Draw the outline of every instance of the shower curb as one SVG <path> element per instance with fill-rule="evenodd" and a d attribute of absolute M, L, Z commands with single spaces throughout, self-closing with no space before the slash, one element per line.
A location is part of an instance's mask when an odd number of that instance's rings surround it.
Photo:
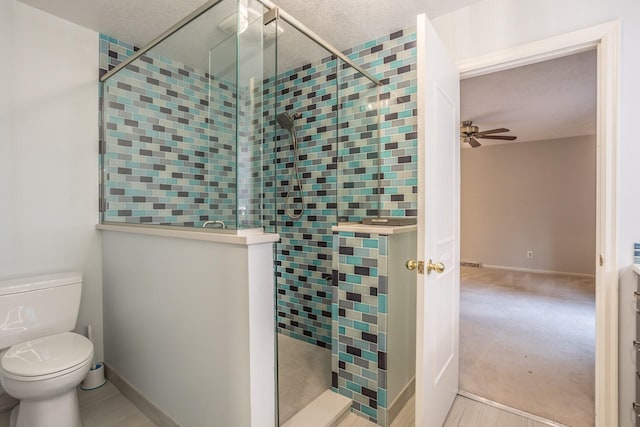
<path fill-rule="evenodd" d="M 343 396 L 330 390 L 326 390 L 319 396 L 290 419 L 281 427 L 330 427 L 334 426 L 347 414 L 352 403 L 352 399 Z"/>

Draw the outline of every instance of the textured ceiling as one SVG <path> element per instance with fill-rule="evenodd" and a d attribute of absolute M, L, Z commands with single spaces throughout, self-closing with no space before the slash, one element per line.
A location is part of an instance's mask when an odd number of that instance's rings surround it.
<path fill-rule="evenodd" d="M 479 0 L 333 0 L 280 0 L 275 3 L 339 50 L 343 50 L 401 29 L 414 26 L 417 14 L 424 12 L 431 18 L 445 14 L 459 8 L 475 3 Z M 21 0 L 23 2 L 80 25 L 142 47 L 206 1 L 200 0 Z M 322 58 L 326 53 L 316 48 L 300 49 L 299 35 L 284 38 L 279 46 L 287 55 L 278 59 L 285 62 L 278 69 L 293 68 Z M 214 46 L 210 45 L 204 46 L 198 42 L 187 49 L 182 48 L 183 55 L 200 46 L 201 52 L 191 52 L 194 59 L 183 61 L 192 65 L 206 64 L 208 56 L 206 52 Z M 236 0 L 225 0 L 217 7 L 220 11 L 235 8 Z M 198 41 L 206 40 L 216 28 L 215 24 L 212 29 L 201 31 Z M 251 7 L 259 9 L 255 0 L 248 0 Z M 220 50 L 233 52 L 233 47 L 229 46 Z"/>
<path fill-rule="evenodd" d="M 431 18 L 445 14 L 462 7 L 478 2 L 479 0 L 333 0 L 280 0 L 275 3 L 338 48 L 343 50 L 358 44 L 415 24 L 415 18 L 417 14 L 424 12 Z M 96 0 L 22 0 L 22 2 L 83 26 L 141 46 L 148 42 L 205 2 L 201 0 Z"/>
<path fill-rule="evenodd" d="M 536 141 L 584 135 L 592 135 L 596 133 L 596 50 L 591 51 L 464 80 L 461 81 L 461 120 L 470 120 L 482 130 L 505 127 L 512 131 L 500 135 L 514 135 L 519 138 L 515 141 L 495 141 L 484 139 L 479 140 L 483 146 L 502 144 L 513 144 L 528 141 Z"/>
<path fill-rule="evenodd" d="M 473 121 L 481 130 L 507 126 L 519 138 L 513 143 L 594 134 L 596 125 L 595 100 L 595 53 L 591 52 L 461 81 L 461 119 Z M 480 0 L 277 0 L 276 4 L 341 51 L 401 29 L 414 26 L 417 14 L 424 12 L 432 18 L 475 3 Z M 206 1 L 200 0 L 23 0 L 23 2 L 80 25 L 142 47 Z M 155 50 L 178 61 L 205 69 L 209 67 L 214 74 L 233 75 L 233 64 L 222 65 L 218 58 L 227 55 L 234 58 L 235 44 L 216 25 L 235 9 L 236 0 L 224 0 L 208 13 L 213 19 L 202 19 L 180 32 Z M 284 70 L 317 60 L 328 55 L 324 50 L 284 23 L 284 32 L 278 36 L 278 70 Z M 262 61 L 257 51 L 249 48 L 241 52 L 241 60 Z M 256 8 L 256 0 L 248 0 L 251 7 Z M 488 140 L 481 140 L 484 145 L 497 144 Z M 251 31 L 246 31 L 246 40 L 252 39 Z"/>

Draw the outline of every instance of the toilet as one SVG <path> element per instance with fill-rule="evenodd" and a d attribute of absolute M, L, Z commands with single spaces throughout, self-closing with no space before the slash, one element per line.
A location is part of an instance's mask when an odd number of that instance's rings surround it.
<path fill-rule="evenodd" d="M 91 366 L 94 351 L 92 342 L 83 336 L 72 332 L 76 324 L 80 302 L 82 279 L 81 273 L 64 273 L 0 281 L 0 378 L 1 386 L 8 394 L 20 400 L 20 404 L 12 410 L 10 427 L 82 427 L 76 391 L 76 387 L 86 376 Z"/>

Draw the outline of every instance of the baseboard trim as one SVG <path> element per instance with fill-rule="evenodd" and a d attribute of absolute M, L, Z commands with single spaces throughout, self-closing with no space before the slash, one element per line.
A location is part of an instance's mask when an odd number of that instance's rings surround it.
<path fill-rule="evenodd" d="M 483 267 L 482 263 L 476 262 L 475 261 L 461 260 L 460 262 L 460 266 L 471 267 L 477 268 L 481 268 Z"/>
<path fill-rule="evenodd" d="M 125 397 L 144 414 L 158 427 L 181 427 L 181 425 L 150 401 L 135 387 L 106 363 L 105 364 L 105 376 L 120 392 Z"/>
<path fill-rule="evenodd" d="M 458 395 L 496 408 L 537 422 L 553 427 L 571 427 L 564 424 L 520 410 L 485 398 L 459 389 Z"/>
<path fill-rule="evenodd" d="M 549 270 L 533 269 L 503 266 L 486 264 L 482 264 L 482 268 L 488 268 L 513 271 L 533 273 L 544 274 L 552 274 L 568 276 L 574 277 L 595 278 L 594 274 L 567 272 Z"/>
<path fill-rule="evenodd" d="M 400 412 L 415 393 L 415 377 L 413 377 L 405 387 L 398 395 L 390 405 L 387 411 L 387 425 L 391 425 Z"/>

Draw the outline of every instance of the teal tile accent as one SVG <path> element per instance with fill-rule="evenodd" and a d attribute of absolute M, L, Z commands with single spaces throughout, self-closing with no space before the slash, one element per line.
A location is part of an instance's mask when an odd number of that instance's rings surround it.
<path fill-rule="evenodd" d="M 386 283 L 384 276 L 379 275 L 379 271 L 386 271 L 387 258 L 381 252 L 386 252 L 387 236 L 364 233 L 342 232 L 333 235 L 334 284 L 339 289 L 334 294 L 333 304 L 337 309 L 337 322 L 334 317 L 334 324 L 339 325 L 334 330 L 336 342 L 342 343 L 336 348 L 332 348 L 332 366 L 335 389 L 342 394 L 345 387 L 353 396 L 354 402 L 352 410 L 381 425 L 386 421 L 386 365 L 380 365 L 381 361 L 386 364 L 386 316 L 377 314 L 386 312 L 387 304 L 386 285 L 383 289 L 378 285 Z M 340 250 L 355 255 L 339 256 Z M 382 395 L 385 405 L 381 404 L 380 397 Z M 359 389 L 353 385 L 360 385 Z"/>

